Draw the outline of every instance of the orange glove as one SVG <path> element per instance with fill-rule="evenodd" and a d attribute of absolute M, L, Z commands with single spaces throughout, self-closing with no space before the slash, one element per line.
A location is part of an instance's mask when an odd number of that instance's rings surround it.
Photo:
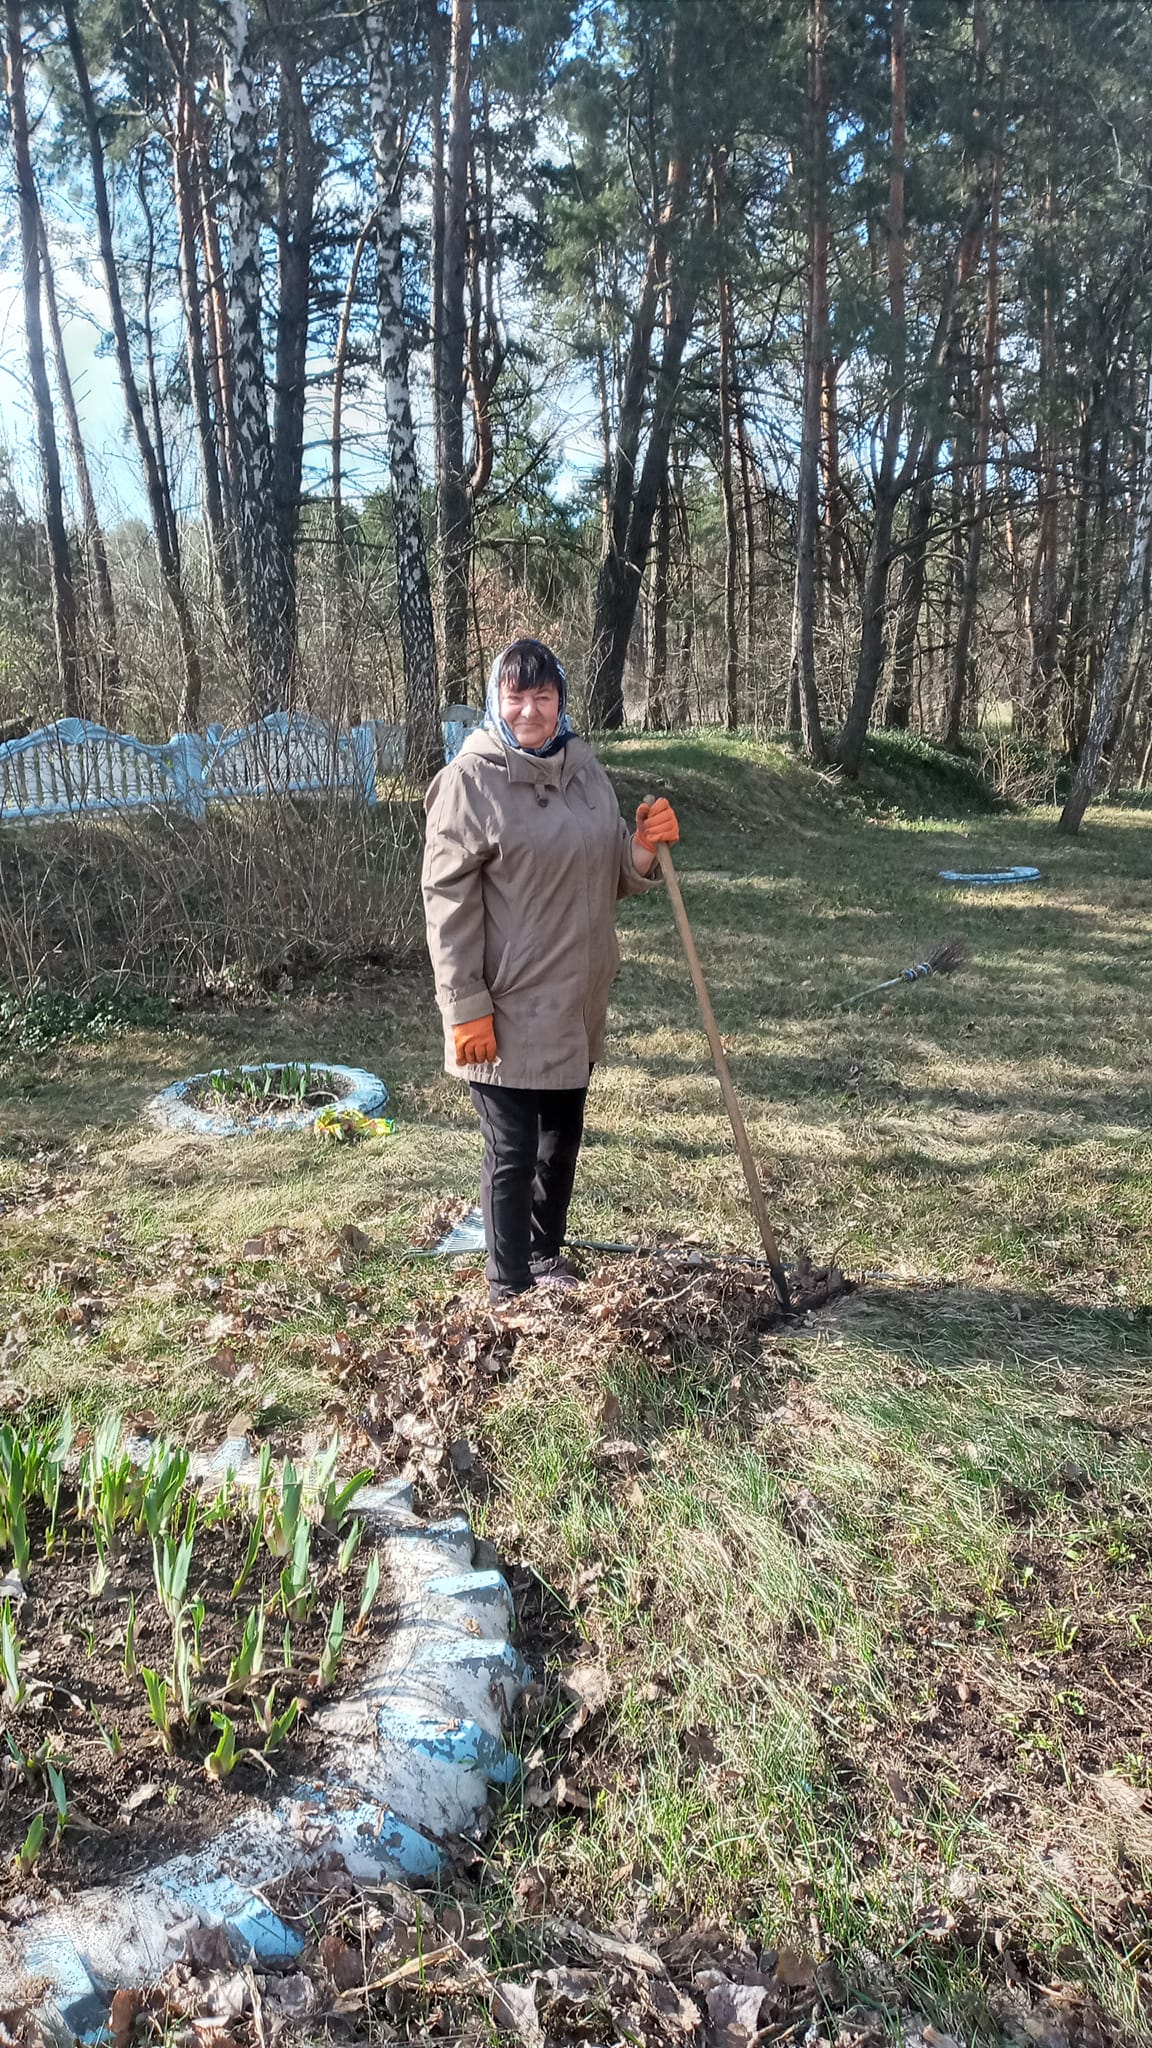
<path fill-rule="evenodd" d="M 642 847 L 651 852 L 657 852 L 661 844 L 674 845 L 680 840 L 679 825 L 674 811 L 667 799 L 661 797 L 650 803 L 641 803 L 636 814 L 636 837 Z"/>
<path fill-rule="evenodd" d="M 493 1012 L 484 1016 L 453 1025 L 455 1057 L 458 1065 L 469 1065 L 492 1064 L 497 1058 Z"/>

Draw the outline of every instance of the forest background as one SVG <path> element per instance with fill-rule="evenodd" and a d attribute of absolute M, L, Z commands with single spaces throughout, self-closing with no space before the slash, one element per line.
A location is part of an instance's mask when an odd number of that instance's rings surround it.
<path fill-rule="evenodd" d="M 1094 787 L 1147 777 L 1152 750 L 1146 441 L 1152 308 L 1152 18 L 1141 0 L 394 0 L 368 7 L 235 0 L 5 0 L 0 273 L 24 314 L 4 346 L 25 403 L 0 473 L 0 735 L 75 713 L 151 738 L 294 705 L 338 721 L 404 719 L 414 775 L 435 765 L 443 703 L 477 698 L 490 655 L 520 629 L 561 648 L 587 726 L 793 731 L 810 759 L 855 775 L 874 725 L 989 754 L 1003 781 L 1070 786 L 1063 822 L 1074 829 Z M 105 435 L 64 345 L 89 320 L 117 374 L 125 455 L 103 469 L 89 445 Z"/>

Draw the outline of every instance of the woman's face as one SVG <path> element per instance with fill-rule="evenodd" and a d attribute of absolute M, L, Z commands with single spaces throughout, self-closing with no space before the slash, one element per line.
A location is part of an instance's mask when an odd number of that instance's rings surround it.
<path fill-rule="evenodd" d="M 521 747 L 531 749 L 545 745 L 554 735 L 558 724 L 560 703 L 558 688 L 553 684 L 524 690 L 515 690 L 502 681 L 500 691 L 500 714 Z"/>

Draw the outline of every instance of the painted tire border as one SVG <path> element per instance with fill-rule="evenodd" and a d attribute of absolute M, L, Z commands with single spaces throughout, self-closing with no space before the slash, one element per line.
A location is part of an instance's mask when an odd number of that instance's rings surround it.
<path fill-rule="evenodd" d="M 93 1888 L 31 1916 L 0 1941 L 0 2005 L 24 2000 L 57 2039 L 98 2045 L 112 2040 L 106 2026 L 113 1992 L 157 1981 L 201 1930 L 223 1930 L 237 1961 L 287 1965 L 305 1946 L 299 1935 L 268 1908 L 260 1894 L 269 1886 L 339 1854 L 352 1876 L 375 1882 L 428 1883 L 444 1868 L 450 1837 L 477 1833 L 485 1821 L 489 1787 L 508 1785 L 520 1770 L 519 1760 L 504 1742 L 507 1719 L 531 1672 L 510 1640 L 514 1609 L 510 1588 L 500 1572 L 473 1567 L 473 1534 L 465 1517 L 425 1524 L 411 1512 L 412 1486 L 398 1481 L 364 1489 L 356 1498 L 368 1543 L 376 1542 L 401 1599 L 381 1660 L 352 1691 L 320 1710 L 314 1718 L 329 1736 L 325 1763 L 314 1778 L 289 1783 L 275 1805 L 258 1805 L 194 1853 L 173 1857 L 113 1886 Z M 241 1481 L 256 1463 L 244 1438 L 223 1444 L 206 1466 L 220 1476 L 229 1466 Z"/>
<path fill-rule="evenodd" d="M 1031 866 L 1019 865 L 1008 869 L 978 873 L 972 873 L 949 870 L 939 871 L 938 878 L 952 884 L 980 887 L 1012 886 L 1040 879 L 1040 869 Z"/>
<path fill-rule="evenodd" d="M 317 1111 L 309 1109 L 256 1118 L 244 1123 L 226 1114 L 197 1109 L 187 1099 L 189 1092 L 209 1081 L 216 1070 L 179 1079 L 151 1098 L 146 1106 L 146 1115 L 162 1129 L 218 1138 L 248 1135 L 260 1131 L 291 1131 L 311 1128 Z M 342 1109 L 352 1109 L 366 1116 L 377 1116 L 388 1102 L 388 1088 L 382 1079 L 366 1070 L 328 1061 L 308 1061 L 314 1072 L 336 1078 L 346 1088 L 337 1105 Z M 270 1061 L 239 1067 L 241 1073 L 259 1074 L 283 1069 L 291 1063 Z"/>

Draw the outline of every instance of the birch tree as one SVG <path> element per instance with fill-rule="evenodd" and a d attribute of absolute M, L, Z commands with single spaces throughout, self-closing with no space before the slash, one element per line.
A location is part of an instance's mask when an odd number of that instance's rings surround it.
<path fill-rule="evenodd" d="M 44 345 L 41 312 L 41 250 L 39 206 L 32 163 L 24 61 L 24 31 L 19 0 L 6 0 L 4 17 L 7 46 L 6 85 L 18 204 L 23 302 L 29 372 L 39 460 L 43 515 L 51 569 L 52 607 L 60 701 L 65 716 L 80 716 L 82 705 L 75 588 L 65 519 L 60 461 Z"/>

